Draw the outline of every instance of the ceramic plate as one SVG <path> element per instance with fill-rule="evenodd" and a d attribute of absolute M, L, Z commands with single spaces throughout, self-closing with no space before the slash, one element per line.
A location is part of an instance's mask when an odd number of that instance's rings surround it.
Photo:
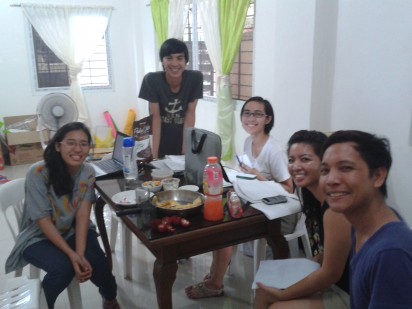
<path fill-rule="evenodd" d="M 119 192 L 112 197 L 112 201 L 116 203 L 117 204 L 127 207 L 128 206 L 136 206 L 136 195 L 135 190 L 129 190 L 127 191 Z M 150 193 L 150 197 L 152 197 L 154 193 Z"/>
<path fill-rule="evenodd" d="M 117 204 L 124 206 L 135 206 L 136 204 L 136 195 L 134 190 L 129 190 L 127 191 L 119 192 L 112 197 L 112 201 L 116 203 Z"/>

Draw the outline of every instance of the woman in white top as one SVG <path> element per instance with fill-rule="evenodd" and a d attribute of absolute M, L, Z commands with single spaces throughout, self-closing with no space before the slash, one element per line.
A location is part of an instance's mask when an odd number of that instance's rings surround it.
<path fill-rule="evenodd" d="M 245 142 L 245 152 L 248 156 L 251 162 L 250 166 L 243 164 L 241 165 L 242 171 L 248 173 L 256 175 L 258 180 L 266 181 L 271 180 L 278 182 L 289 192 L 293 192 L 293 184 L 288 170 L 286 153 L 269 134 L 274 125 L 274 113 L 270 102 L 260 97 L 253 97 L 246 101 L 241 110 L 241 119 L 243 127 L 250 135 Z M 213 259 L 209 274 L 207 274 L 202 282 L 186 287 L 185 291 L 188 297 L 192 299 L 196 299 L 208 297 L 217 297 L 223 295 L 223 279 L 231 259 L 233 248 L 228 247 L 213 252 Z M 284 221 L 291 221 L 290 224 L 282 224 L 282 233 L 288 233 L 292 232 L 296 224 L 296 216 L 288 216 Z"/>

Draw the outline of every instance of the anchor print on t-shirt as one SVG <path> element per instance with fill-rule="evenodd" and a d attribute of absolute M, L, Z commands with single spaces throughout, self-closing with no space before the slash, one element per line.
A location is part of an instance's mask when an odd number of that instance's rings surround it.
<path fill-rule="evenodd" d="M 181 112 L 183 108 L 180 99 L 174 99 L 174 101 L 173 102 L 169 102 L 165 109 L 164 109 L 166 113 L 162 116 L 162 121 L 163 123 L 172 124 L 182 124 L 184 123 L 184 119 L 181 114 L 180 112 Z"/>

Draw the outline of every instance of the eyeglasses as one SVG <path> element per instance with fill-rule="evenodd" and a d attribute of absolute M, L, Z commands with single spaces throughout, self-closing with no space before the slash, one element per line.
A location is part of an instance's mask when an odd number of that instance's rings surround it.
<path fill-rule="evenodd" d="M 261 118 L 265 116 L 267 116 L 267 115 L 261 112 L 256 112 L 258 111 L 252 112 L 248 111 L 244 111 L 242 114 L 242 117 L 248 118 L 252 116 L 256 118 Z"/>
<path fill-rule="evenodd" d="M 79 142 L 72 140 L 66 140 L 68 141 L 63 141 L 59 143 L 62 144 L 68 147 L 69 148 L 74 148 L 78 146 L 80 146 L 81 149 L 88 149 L 90 147 L 90 143 L 86 142 Z"/>

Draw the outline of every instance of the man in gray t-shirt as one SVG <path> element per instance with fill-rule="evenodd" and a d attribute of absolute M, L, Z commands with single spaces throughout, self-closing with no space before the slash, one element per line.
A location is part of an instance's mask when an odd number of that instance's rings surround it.
<path fill-rule="evenodd" d="M 203 76 L 201 72 L 185 69 L 188 61 L 188 51 L 185 43 L 176 39 L 168 39 L 162 44 L 159 54 L 164 70 L 164 71 L 147 73 L 144 78 L 140 90 L 139 97 L 149 101 L 149 111 L 152 116 L 153 154 L 154 159 L 160 158 L 166 155 L 178 155 L 184 153 L 184 129 L 195 126 L 195 115 L 197 100 L 203 97 Z"/>

